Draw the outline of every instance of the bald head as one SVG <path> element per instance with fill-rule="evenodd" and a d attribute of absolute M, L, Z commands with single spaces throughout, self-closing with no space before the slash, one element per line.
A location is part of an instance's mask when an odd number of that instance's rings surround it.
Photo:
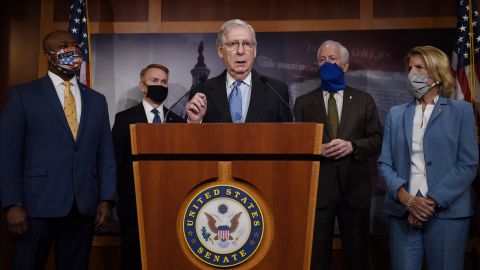
<path fill-rule="evenodd" d="M 52 32 L 51 32 L 46 35 L 43 41 L 43 49 L 45 52 L 50 51 L 55 51 L 59 49 L 60 48 L 65 48 L 71 46 L 76 46 L 76 43 L 73 37 L 68 31 L 62 30 L 57 30 Z"/>

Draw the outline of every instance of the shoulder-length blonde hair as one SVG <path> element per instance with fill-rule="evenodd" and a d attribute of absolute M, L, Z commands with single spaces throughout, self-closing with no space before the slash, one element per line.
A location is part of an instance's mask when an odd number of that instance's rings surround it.
<path fill-rule="evenodd" d="M 432 76 L 434 80 L 440 82 L 438 95 L 446 97 L 451 97 L 453 90 L 455 86 L 455 80 L 451 68 L 449 59 L 445 53 L 439 49 L 435 47 L 431 46 L 417 46 L 410 50 L 407 54 L 405 60 L 405 67 L 408 74 L 409 62 L 411 57 L 415 55 L 420 55 L 423 59 L 425 63 L 428 72 L 430 76 Z"/>

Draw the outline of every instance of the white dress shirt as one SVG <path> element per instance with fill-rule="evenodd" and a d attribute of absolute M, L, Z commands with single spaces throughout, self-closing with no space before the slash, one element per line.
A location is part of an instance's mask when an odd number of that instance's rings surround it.
<path fill-rule="evenodd" d="M 249 103 L 251 95 L 252 84 L 251 71 L 249 75 L 248 75 L 240 86 L 241 95 L 242 101 L 242 117 L 241 122 L 245 122 L 247 113 L 248 111 Z M 227 72 L 226 80 L 226 84 L 227 98 L 231 97 L 230 96 L 231 91 L 232 92 L 235 85 L 235 79 Z"/>
<path fill-rule="evenodd" d="M 145 99 L 142 99 L 142 103 L 144 108 L 148 123 L 152 123 L 155 115 L 151 110 L 152 110 L 156 107 L 151 106 Z M 164 118 L 163 104 L 165 103 L 161 103 L 156 109 L 159 111 L 159 115 L 160 117 L 161 123 L 165 123 Z"/>
<path fill-rule="evenodd" d="M 70 90 L 72 93 L 75 100 L 76 111 L 77 117 L 77 127 L 79 126 L 81 117 L 81 110 L 82 106 L 81 95 L 77 81 L 76 76 L 72 76 L 74 77 L 69 81 L 71 85 L 70 86 Z M 65 92 L 65 88 L 64 81 L 62 78 L 50 71 L 48 71 L 48 75 L 52 81 L 56 91 L 58 97 L 62 106 L 62 108 L 64 108 Z"/>
<path fill-rule="evenodd" d="M 341 120 L 342 109 L 343 107 L 343 100 L 344 90 L 340 90 L 336 92 L 334 92 L 334 98 L 336 102 L 338 115 L 339 119 L 339 124 Z M 328 114 L 328 100 L 330 96 L 330 92 L 328 91 L 323 90 L 323 94 L 324 102 L 327 114 Z"/>
<path fill-rule="evenodd" d="M 427 104 L 424 111 L 422 111 L 422 105 L 418 100 L 415 109 L 415 113 L 413 121 L 412 147 L 411 166 L 411 170 L 409 188 L 409 193 L 414 196 L 420 191 L 423 196 L 427 196 L 428 191 L 428 187 L 426 175 L 424 155 L 423 142 L 425 130 L 434 108 L 435 104 Z M 438 94 L 434 99 L 434 103 L 436 103 L 439 97 L 438 98 Z"/>

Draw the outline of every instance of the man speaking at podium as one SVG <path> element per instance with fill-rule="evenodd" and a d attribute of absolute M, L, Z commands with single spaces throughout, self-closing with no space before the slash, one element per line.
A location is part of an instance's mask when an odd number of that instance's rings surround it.
<path fill-rule="evenodd" d="M 112 132 L 115 149 L 115 153 L 117 164 L 117 174 L 118 182 L 117 186 L 118 196 L 118 211 L 122 243 L 122 257 L 121 269 L 128 270 L 141 270 L 140 248 L 136 206 L 134 181 L 130 135 L 130 124 L 145 123 L 185 122 L 185 120 L 171 111 L 169 112 L 164 106 L 164 102 L 168 95 L 168 79 L 169 71 L 167 67 L 159 64 L 151 64 L 140 71 L 140 80 L 139 87 L 144 96 L 140 103 L 133 107 L 116 114 Z"/>
<path fill-rule="evenodd" d="M 288 104 L 289 96 L 287 85 L 277 80 L 265 77 L 252 69 L 253 63 L 256 56 L 257 43 L 253 27 L 246 22 L 238 19 L 234 19 L 224 23 L 218 33 L 216 42 L 218 55 L 224 62 L 226 70 L 218 76 L 198 85 L 191 93 L 195 93 L 185 107 L 189 123 L 230 123 L 259 122 L 292 122 L 292 115 Z"/>

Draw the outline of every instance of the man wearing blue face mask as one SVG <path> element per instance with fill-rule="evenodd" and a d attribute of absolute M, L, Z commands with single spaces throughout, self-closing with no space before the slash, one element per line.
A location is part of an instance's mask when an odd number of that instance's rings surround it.
<path fill-rule="evenodd" d="M 53 242 L 54 244 L 56 269 L 83 270 L 88 269 L 88 261 L 94 230 L 100 230 L 107 225 L 111 215 L 111 207 L 115 197 L 116 184 L 115 173 L 115 161 L 106 100 L 104 96 L 77 81 L 75 73 L 80 68 L 81 60 L 79 48 L 71 34 L 65 31 L 55 31 L 48 34 L 43 41 L 44 54 L 48 63 L 48 74 L 40 79 L 11 87 L 9 97 L 0 118 L 0 178 L 1 206 L 6 213 L 8 227 L 15 237 L 14 270 L 43 269 Z"/>
<path fill-rule="evenodd" d="M 378 115 L 376 106 L 372 98 L 368 93 L 345 86 L 344 76 L 349 66 L 349 54 L 347 49 L 339 43 L 334 41 L 324 41 L 318 51 L 317 56 L 320 67 L 319 74 L 322 81 L 320 87 L 296 99 L 294 110 L 296 121 L 324 123 L 320 177 L 318 187 L 311 269 L 330 269 L 332 239 L 335 221 L 338 221 L 347 269 L 369 269 L 368 249 L 371 188 L 369 164 L 369 158 L 379 153 L 383 131 Z"/>
<path fill-rule="evenodd" d="M 175 122 L 180 123 L 185 121 L 184 119 L 172 112 L 168 113 L 167 119 L 165 119 L 168 109 L 163 105 L 168 95 L 168 81 L 169 71 L 167 67 L 159 64 L 150 64 L 140 72 L 140 80 L 139 87 L 143 95 L 142 102 L 133 107 L 116 114 L 114 125 L 112 129 L 113 139 L 115 147 L 115 153 L 117 164 L 117 174 L 118 182 L 117 186 L 118 198 L 118 211 L 122 242 L 122 258 L 121 269 L 126 269 L 130 270 L 141 269 L 141 265 L 139 239 L 135 194 L 130 135 L 130 124 L 141 123 L 156 123 Z"/>

